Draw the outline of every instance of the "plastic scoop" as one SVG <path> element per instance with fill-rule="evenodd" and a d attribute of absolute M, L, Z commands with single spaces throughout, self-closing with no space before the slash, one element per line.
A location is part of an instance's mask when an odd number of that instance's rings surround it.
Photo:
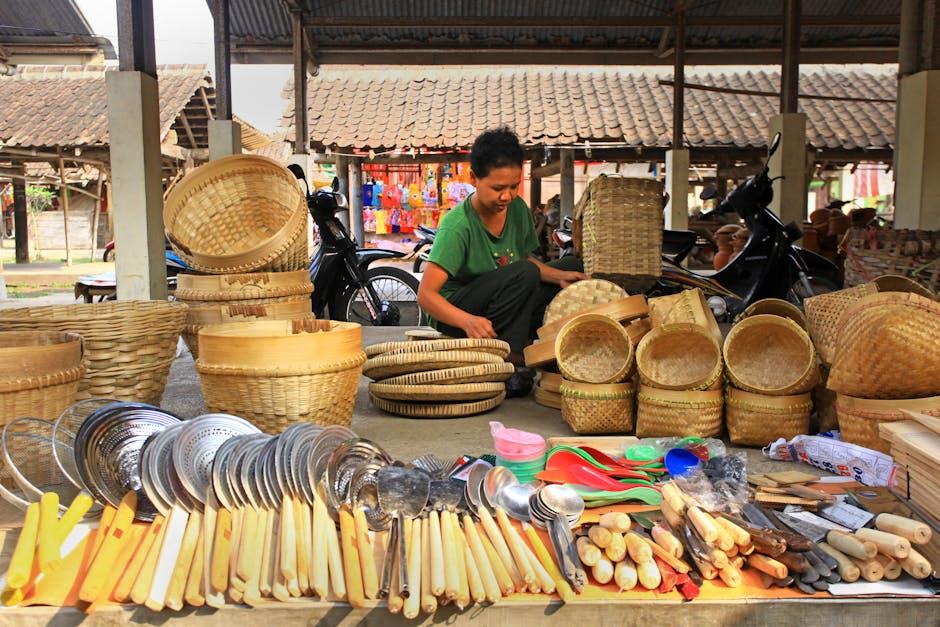
<path fill-rule="evenodd" d="M 650 478 L 645 473 L 617 466 L 609 467 L 602 465 L 590 465 L 585 462 L 584 458 L 569 451 L 565 450 L 560 450 L 550 456 L 546 465 L 547 468 L 556 468 L 577 465 L 592 469 L 598 473 L 609 476 L 648 480 Z"/>
<path fill-rule="evenodd" d="M 591 489 L 590 487 L 581 485 L 568 485 L 583 498 L 587 507 L 597 507 L 611 505 L 628 501 L 638 501 L 653 506 L 658 505 L 663 501 L 660 493 L 656 488 L 642 487 L 633 487 L 625 490 L 613 491 Z"/>
<path fill-rule="evenodd" d="M 620 482 L 585 465 L 568 465 L 570 466 L 546 469 L 536 475 L 538 479 L 551 483 L 578 484 L 603 490 L 621 491 L 630 484 L 641 484 L 649 486 L 650 482 L 636 479 L 631 479 Z"/>
<path fill-rule="evenodd" d="M 637 469 L 650 470 L 646 468 L 640 468 L 649 465 L 654 465 L 658 463 L 656 460 L 634 460 L 624 459 L 618 460 L 611 457 L 605 453 L 597 449 L 590 447 L 579 447 L 586 453 L 598 462 L 610 466 L 617 466 Z"/>
<path fill-rule="evenodd" d="M 666 466 L 671 476 L 681 476 L 690 472 L 700 465 L 701 461 L 697 455 L 687 449 L 681 448 L 674 448 L 667 452 L 665 459 Z"/>

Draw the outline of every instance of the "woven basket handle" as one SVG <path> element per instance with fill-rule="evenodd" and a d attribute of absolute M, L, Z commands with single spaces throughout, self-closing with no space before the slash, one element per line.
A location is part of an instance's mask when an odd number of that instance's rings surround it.
<path fill-rule="evenodd" d="M 167 231 L 166 234 L 167 239 L 169 240 L 172 246 L 180 250 L 185 254 L 190 256 L 194 253 L 184 244 L 177 239 L 171 232 Z"/>

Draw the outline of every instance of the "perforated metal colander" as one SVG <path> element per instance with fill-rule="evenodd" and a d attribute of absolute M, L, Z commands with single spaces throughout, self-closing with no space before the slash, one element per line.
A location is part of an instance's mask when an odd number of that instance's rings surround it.
<path fill-rule="evenodd" d="M 277 481 L 275 476 L 276 452 L 276 445 L 279 437 L 275 436 L 266 442 L 262 448 L 256 460 L 256 471 L 255 478 L 258 486 L 258 490 L 263 502 L 268 508 L 275 509 L 279 508 L 281 504 L 281 494 L 277 486 Z"/>
<path fill-rule="evenodd" d="M 118 402 L 114 399 L 100 398 L 91 398 L 73 403 L 62 412 L 53 423 L 53 443 L 52 452 L 55 463 L 76 488 L 83 490 L 88 489 L 82 482 L 75 459 L 75 436 L 81 426 L 89 416 L 99 409 Z M 100 510 L 100 505 L 95 506 Z"/>
<path fill-rule="evenodd" d="M 278 463 L 276 467 L 278 482 L 282 492 L 286 491 L 297 497 L 303 496 L 301 487 L 295 481 L 295 459 L 299 461 L 298 457 L 301 448 L 305 442 L 311 441 L 322 431 L 323 427 L 309 423 L 295 423 L 287 428 L 279 437 L 277 449 Z"/>
<path fill-rule="evenodd" d="M 268 436 L 264 439 L 253 440 L 246 445 L 245 450 L 239 461 L 238 474 L 238 480 L 249 503 L 256 509 L 262 509 L 266 504 L 266 499 L 261 493 L 260 479 L 258 475 L 259 468 L 258 459 L 263 449 L 272 436 Z"/>
<path fill-rule="evenodd" d="M 223 442 L 219 447 L 213 460 L 211 472 L 212 485 L 219 503 L 226 509 L 232 510 L 242 504 L 231 491 L 227 480 L 229 459 L 236 446 L 245 438 L 250 436 L 235 436 Z"/>
<path fill-rule="evenodd" d="M 224 442 L 236 436 L 260 433 L 258 428 L 242 418 L 225 414 L 207 414 L 186 422 L 175 438 L 172 451 L 172 460 L 180 482 L 191 498 L 201 503 L 205 502 L 207 491 L 212 484 L 212 465 L 218 451 Z"/>
<path fill-rule="evenodd" d="M 53 448 L 53 426 L 51 422 L 35 418 L 24 417 L 15 420 L 4 426 L 2 433 L 2 452 L 4 463 L 14 482 L 20 489 L 22 497 L 29 502 L 39 502 L 43 493 L 52 492 L 58 494 L 60 503 L 59 507 L 62 512 L 80 491 L 74 486 L 56 464 L 50 463 L 49 458 Z"/>

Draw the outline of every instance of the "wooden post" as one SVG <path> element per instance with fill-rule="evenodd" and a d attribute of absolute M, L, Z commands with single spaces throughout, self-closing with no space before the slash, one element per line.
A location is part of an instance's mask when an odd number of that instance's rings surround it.
<path fill-rule="evenodd" d="M 686 39 L 685 35 L 686 27 L 686 16 L 684 10 L 679 10 L 676 15 L 674 54 L 673 115 L 672 149 L 683 148 L 684 124 L 684 76 Z"/>
<path fill-rule="evenodd" d="M 231 120 L 232 110 L 231 83 L 230 34 L 229 0 L 213 0 L 211 10 L 213 21 L 215 67 L 216 113 L 215 118 L 221 120 Z"/>
<path fill-rule="evenodd" d="M 14 206 L 15 252 L 16 263 L 30 263 L 29 248 L 29 228 L 26 183 L 25 179 L 17 178 L 12 178 Z"/>
<path fill-rule="evenodd" d="M 106 193 L 108 212 L 107 211 L 108 227 L 108 234 L 109 240 L 114 240 L 114 230 L 113 215 L 114 209 L 112 197 L 112 187 L 110 175 L 108 171 L 106 187 Z"/>
<path fill-rule="evenodd" d="M 530 205 L 532 208 L 536 208 L 542 203 L 541 192 L 542 192 L 541 179 L 536 177 L 532 176 L 532 170 L 536 167 L 534 161 L 530 161 Z"/>
<path fill-rule="evenodd" d="M 302 12 L 298 11 L 291 11 L 292 25 L 292 41 L 294 93 L 294 127 L 295 131 L 294 148 L 294 154 L 307 154 L 309 140 L 307 110 L 307 83 L 306 54 L 304 40 Z"/>
<path fill-rule="evenodd" d="M 103 183 L 103 171 L 99 168 L 96 189 L 96 196 L 91 229 L 91 253 L 90 257 L 91 261 L 95 261 L 95 257 L 98 239 L 97 235 L 101 204 L 101 199 Z"/>
<path fill-rule="evenodd" d="M 349 174 L 350 178 L 349 183 L 349 206 L 352 234 L 359 246 L 364 246 L 364 230 L 363 207 L 362 184 L 362 159 L 353 157 L 350 161 Z"/>
<path fill-rule="evenodd" d="M 72 263 L 69 232 L 69 193 L 66 181 L 64 162 L 61 151 L 61 148 L 57 148 L 60 183 L 59 189 L 64 217 L 64 232 L 66 255 L 66 265 L 71 267 Z"/>
<path fill-rule="evenodd" d="M 337 155 L 335 163 L 336 175 L 339 181 L 339 192 L 349 199 L 349 166 L 350 158 L 343 155 Z M 350 212 L 339 212 L 337 217 L 349 233 L 350 225 Z"/>
<path fill-rule="evenodd" d="M 562 224 L 565 217 L 571 217 L 574 205 L 574 172 L 573 149 L 567 148 L 560 148 L 560 211 Z"/>
<path fill-rule="evenodd" d="M 783 59 L 781 76 L 780 113 L 798 113 L 799 75 L 800 33 L 801 5 L 801 0 L 785 0 L 783 47 Z"/>

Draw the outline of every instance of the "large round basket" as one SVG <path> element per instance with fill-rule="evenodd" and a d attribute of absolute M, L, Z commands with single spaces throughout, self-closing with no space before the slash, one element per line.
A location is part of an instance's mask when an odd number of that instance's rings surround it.
<path fill-rule="evenodd" d="M 291 320 L 314 319 L 315 317 L 311 310 L 311 300 L 305 296 L 302 300 L 261 304 L 244 304 L 239 301 L 228 303 L 221 302 L 212 304 L 190 305 L 183 337 L 194 358 L 198 358 L 198 331 L 205 327 L 216 324 L 262 320 Z"/>
<path fill-rule="evenodd" d="M 823 363 L 829 364 L 833 363 L 835 353 L 839 320 L 844 310 L 850 305 L 863 297 L 878 293 L 877 285 L 869 283 L 805 299 L 804 305 L 809 333 L 816 349 Z"/>
<path fill-rule="evenodd" d="M 82 365 L 82 341 L 79 335 L 71 333 L 28 331 L 0 332 L 0 352 L 3 356 L 3 367 L 0 371 L 0 426 L 20 417 L 29 416 L 52 420 L 74 401 L 84 369 Z"/>
<path fill-rule="evenodd" d="M 308 269 L 288 272 L 264 272 L 220 275 L 204 275 L 182 274 L 177 276 L 176 298 L 185 302 L 199 301 L 248 302 L 245 304 L 260 304 L 264 302 L 282 302 L 286 300 L 301 300 L 310 296 L 313 288 Z"/>
<path fill-rule="evenodd" d="M 879 435 L 879 423 L 911 419 L 902 410 L 913 411 L 940 418 L 940 396 L 902 400 L 868 399 L 859 398 L 838 394 L 835 403 L 842 440 L 868 448 L 890 454 L 890 443 Z"/>
<path fill-rule="evenodd" d="M 726 390 L 725 403 L 727 424 L 730 441 L 736 444 L 755 446 L 764 446 L 780 438 L 789 440 L 797 435 L 808 433 L 812 403 L 811 395 L 807 393 L 788 396 L 773 396 L 742 391 L 729 386 Z"/>
<path fill-rule="evenodd" d="M 560 388 L 562 399 L 562 415 L 565 421 L 578 434 L 627 433 L 633 429 L 634 417 L 634 399 L 635 393 L 632 383 L 598 384 L 564 381 Z"/>
<path fill-rule="evenodd" d="M 366 357 L 362 349 L 361 328 L 358 324 L 321 320 L 304 320 L 284 321 L 266 320 L 262 321 L 223 324 L 206 327 L 199 332 L 199 358 L 196 363 L 208 411 L 234 414 L 246 418 L 268 433 L 280 433 L 292 422 L 307 421 L 322 424 L 350 425 L 359 380 Z"/>
<path fill-rule="evenodd" d="M 0 330 L 31 330 L 79 333 L 83 338 L 85 372 L 80 381 L 75 400 L 100 397 L 158 405 L 162 396 L 170 367 L 175 357 L 180 334 L 184 326 L 188 307 L 180 302 L 127 300 L 90 304 L 40 306 L 0 311 Z"/>
<path fill-rule="evenodd" d="M 585 314 L 576 317 L 565 325 L 555 339 L 555 354 L 559 369 L 567 380 L 591 383 L 614 383 L 622 381 L 632 375 L 634 364 L 633 344 L 628 334 L 620 323 L 602 315 L 596 314 Z"/>
<path fill-rule="evenodd" d="M 307 211 L 304 197 L 290 171 L 272 159 L 255 155 L 233 155 L 211 161 L 188 174 L 171 188 L 164 206 L 164 220 L 168 238 L 175 251 L 194 270 L 212 273 L 241 273 L 261 270 L 288 271 L 306 268 L 308 263 L 307 246 Z"/>
<path fill-rule="evenodd" d="M 847 308 L 839 322 L 840 332 L 828 384 L 830 388 L 842 394 L 864 398 L 919 398 L 940 394 L 940 303 L 912 293 L 888 292 L 865 297 Z"/>
<path fill-rule="evenodd" d="M 739 321 L 754 315 L 771 314 L 791 319 L 799 325 L 802 329 L 806 330 L 808 325 L 804 314 L 797 306 L 785 300 L 774 298 L 766 298 L 753 303 L 744 310 L 739 317 Z"/>
<path fill-rule="evenodd" d="M 637 367 L 641 381 L 645 386 L 671 390 L 710 390 L 720 384 L 722 372 L 722 360 L 720 346 L 708 330 L 699 325 L 687 323 L 676 323 L 656 327 L 644 336 L 637 348 Z"/>
<path fill-rule="evenodd" d="M 818 375 L 815 351 L 808 335 L 798 324 L 788 318 L 770 314 L 761 314 L 746 318 L 733 327 L 724 342 L 723 355 L 729 380 L 739 389 L 760 394 L 784 396 L 807 392 L 817 383 Z"/>
<path fill-rule="evenodd" d="M 720 433 L 722 427 L 723 407 L 722 389 L 699 391 L 680 391 L 652 388 L 641 384 L 637 396 L 636 436 L 641 438 L 648 437 L 683 437 L 688 436 L 711 437 Z"/>
<path fill-rule="evenodd" d="M 883 275 L 875 278 L 873 281 L 877 286 L 879 292 L 910 292 L 915 293 L 932 300 L 936 300 L 936 295 L 933 291 L 919 283 L 915 280 L 906 276 L 896 275 Z"/>

